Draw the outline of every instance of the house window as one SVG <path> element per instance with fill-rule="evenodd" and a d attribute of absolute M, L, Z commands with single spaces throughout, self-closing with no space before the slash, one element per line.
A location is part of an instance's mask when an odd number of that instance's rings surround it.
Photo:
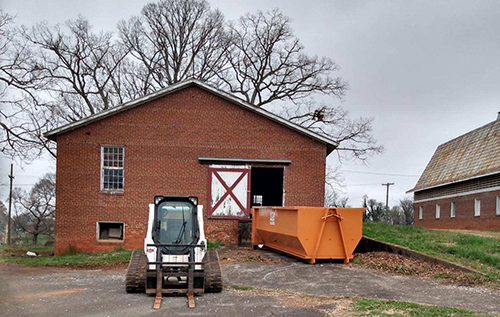
<path fill-rule="evenodd" d="M 124 223 L 122 222 L 98 222 L 97 225 L 97 236 L 98 240 L 112 240 L 119 241 L 124 239 Z"/>
<path fill-rule="evenodd" d="M 101 146 L 101 190 L 123 191 L 124 185 L 124 154 L 125 150 L 124 147 L 116 146 Z"/>
<path fill-rule="evenodd" d="M 451 218 L 455 218 L 456 214 L 456 204 L 455 202 L 451 202 L 450 212 L 450 216 Z"/>
<path fill-rule="evenodd" d="M 481 200 L 479 199 L 475 199 L 474 202 L 474 215 L 475 217 L 479 217 L 480 216 L 481 204 Z"/>
<path fill-rule="evenodd" d="M 500 217 L 500 196 L 497 196 L 496 199 L 496 215 L 499 215 Z"/>
<path fill-rule="evenodd" d="M 438 219 L 440 218 L 440 205 L 438 204 L 436 204 L 436 209 L 435 218 Z"/>
<path fill-rule="evenodd" d="M 420 206 L 419 209 L 419 220 L 422 220 L 423 218 L 423 206 Z"/>

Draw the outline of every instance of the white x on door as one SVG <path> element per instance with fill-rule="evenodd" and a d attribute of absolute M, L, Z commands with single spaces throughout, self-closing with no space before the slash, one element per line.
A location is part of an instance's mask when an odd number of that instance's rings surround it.
<path fill-rule="evenodd" d="M 231 217 L 247 217 L 249 213 L 250 199 L 250 168 L 209 168 L 209 197 L 210 201 L 209 212 L 212 216 Z"/>

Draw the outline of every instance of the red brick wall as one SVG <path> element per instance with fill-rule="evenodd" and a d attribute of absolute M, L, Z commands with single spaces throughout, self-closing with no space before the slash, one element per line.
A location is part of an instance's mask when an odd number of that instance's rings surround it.
<path fill-rule="evenodd" d="M 322 206 L 324 197 L 326 146 L 310 138 L 194 86 L 185 89 L 64 134 L 58 137 L 57 183 L 56 253 L 61 253 L 71 245 L 78 249 L 88 251 L 103 251 L 119 246 L 130 248 L 141 248 L 147 230 L 148 204 L 152 203 L 154 195 L 193 195 L 199 197 L 199 203 L 207 207 L 208 165 L 199 164 L 198 157 L 229 157 L 275 159 L 288 159 L 293 162 L 284 168 L 285 205 L 299 205 Z M 108 194 L 100 191 L 100 145 L 125 145 L 124 194 Z M 205 228 L 208 239 L 219 239 L 228 244 L 237 244 L 238 220 L 205 220 Z M 120 221 L 125 223 L 125 238 L 123 243 L 105 243 L 96 241 L 96 221 Z"/>
<path fill-rule="evenodd" d="M 428 228 L 445 229 L 468 229 L 491 230 L 500 230 L 500 216 L 496 215 L 496 197 L 500 195 L 500 190 L 495 191 L 452 198 L 440 199 L 414 204 L 415 209 L 414 216 L 415 226 L 419 226 Z M 481 199 L 481 210 L 479 218 L 474 216 L 474 199 Z M 450 218 L 451 202 L 456 202 L 456 218 Z M 439 204 L 441 210 L 439 219 L 435 219 L 436 209 L 436 204 Z M 423 217 L 422 221 L 418 219 L 420 206 L 424 206 Z"/>

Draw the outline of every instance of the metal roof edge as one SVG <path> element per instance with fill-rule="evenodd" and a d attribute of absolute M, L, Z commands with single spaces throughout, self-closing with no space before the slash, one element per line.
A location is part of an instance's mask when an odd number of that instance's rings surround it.
<path fill-rule="evenodd" d="M 491 125 L 492 126 L 496 125 L 498 122 L 496 121 L 500 121 L 497 119 L 495 120 L 494 120 L 474 129 L 468 131 L 456 137 L 441 144 L 436 148 L 438 148 L 440 147 L 456 141 L 462 138 L 479 130 L 486 128 Z"/>
<path fill-rule="evenodd" d="M 57 135 L 76 129 L 83 126 L 127 110 L 182 89 L 193 84 L 210 92 L 222 98 L 242 106 L 248 110 L 255 112 L 267 118 L 290 128 L 291 129 L 306 135 L 322 143 L 326 144 L 328 149 L 327 154 L 331 153 L 334 149 L 338 147 L 338 142 L 330 139 L 303 127 L 279 116 L 261 108 L 253 105 L 227 92 L 223 91 L 208 84 L 195 79 L 188 79 L 188 80 L 174 84 L 161 90 L 152 93 L 134 100 L 125 103 L 93 115 L 81 120 L 67 124 L 52 130 L 43 133 L 44 137 L 55 141 Z"/>
<path fill-rule="evenodd" d="M 484 174 L 474 176 L 462 179 L 455 181 L 444 183 L 422 188 L 420 189 L 416 189 L 414 188 L 408 191 L 407 192 L 407 193 L 412 192 L 417 192 L 435 188 L 445 186 L 462 182 L 479 178 L 483 177 L 492 176 L 490 175 L 500 174 L 500 171 L 494 171 L 496 172 L 492 172 Z"/>
<path fill-rule="evenodd" d="M 214 157 L 199 157 L 198 160 L 202 163 L 208 164 L 211 163 L 259 163 L 263 164 L 284 165 L 289 165 L 292 163 L 291 160 L 283 159 L 269 159 L 237 158 Z"/>

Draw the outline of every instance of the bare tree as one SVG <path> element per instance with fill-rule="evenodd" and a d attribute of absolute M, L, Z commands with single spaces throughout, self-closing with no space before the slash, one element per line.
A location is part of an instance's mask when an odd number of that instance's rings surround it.
<path fill-rule="evenodd" d="M 327 192 L 325 195 L 325 206 L 328 207 L 333 207 L 344 208 L 349 207 L 348 202 L 349 198 L 345 196 L 341 197 L 337 191 L 332 191 L 334 192 Z"/>
<path fill-rule="evenodd" d="M 340 198 L 341 194 L 344 194 L 344 179 L 340 170 L 340 166 L 336 165 L 338 166 L 333 167 L 327 166 L 326 170 L 325 179 L 325 198 L 324 205 L 327 207 L 333 207 L 337 205 Z"/>
<path fill-rule="evenodd" d="M 383 220 L 384 214 L 384 204 L 380 202 L 378 202 L 374 199 L 370 199 L 369 200 L 367 196 L 365 196 L 363 205 L 366 209 L 366 214 L 363 221 L 367 221 L 380 222 Z"/>
<path fill-rule="evenodd" d="M 400 225 L 404 224 L 404 215 L 400 207 L 398 206 L 394 206 L 390 209 L 388 209 L 384 210 L 383 216 L 382 220 L 386 223 L 393 225 Z"/>
<path fill-rule="evenodd" d="M 399 205 L 401 209 L 404 216 L 405 222 L 404 220 L 405 225 L 413 225 L 414 221 L 414 204 L 413 199 L 409 198 L 405 198 L 405 199 L 400 200 Z"/>
<path fill-rule="evenodd" d="M 25 118 L 30 116 L 30 112 L 24 112 L 25 108 L 21 107 L 23 96 L 9 94 L 13 90 L 18 89 L 22 90 L 25 86 L 29 84 L 29 80 L 23 65 L 31 56 L 27 43 L 18 37 L 19 33 L 14 27 L 14 17 L 1 10 L 0 11 L 0 146 L 3 153 L 10 152 L 25 152 L 22 150 L 33 147 L 31 134 L 36 128 L 30 125 Z"/>
<path fill-rule="evenodd" d="M 39 234 L 46 234 L 53 237 L 54 233 L 55 217 L 55 174 L 48 173 L 36 183 L 29 193 L 19 188 L 15 188 L 13 193 L 14 211 L 15 215 L 13 218 L 14 227 L 23 232 L 32 236 L 32 244 L 37 245 Z"/>
<path fill-rule="evenodd" d="M 0 199 L 0 244 L 4 243 L 4 241 L 6 237 L 7 225 L 8 220 L 7 209 L 4 203 Z"/>
<path fill-rule="evenodd" d="M 64 104 L 56 110 L 61 119 L 67 122 L 72 122 L 107 109 L 119 102 L 119 97 L 114 89 L 111 79 L 123 59 L 127 55 L 127 51 L 112 41 L 112 33 L 93 33 L 89 21 L 81 16 L 77 20 L 65 22 L 66 32 L 62 30 L 60 26 L 51 27 L 46 23 L 39 23 L 29 31 L 25 26 L 21 30 L 22 36 L 37 49 L 33 51 L 35 57 L 27 61 L 27 67 L 30 71 L 29 75 L 31 80 L 38 88 L 51 95 L 53 99 Z"/>
<path fill-rule="evenodd" d="M 276 9 L 269 12 L 258 11 L 255 15 L 249 13 L 240 18 L 238 23 L 229 25 L 232 47 L 227 52 L 231 67 L 227 72 L 219 73 L 219 78 L 227 89 L 233 93 L 240 94 L 246 101 L 259 107 L 277 100 L 283 100 L 296 101 L 318 92 L 334 95 L 340 97 L 344 95 L 346 84 L 338 77 L 334 78 L 329 75 L 338 70 L 338 66 L 328 58 L 307 55 L 304 51 L 304 47 L 294 35 L 290 25 L 290 19 Z"/>
<path fill-rule="evenodd" d="M 224 17 L 220 11 L 211 9 L 207 1 L 201 0 L 160 0 L 162 1 L 147 4 L 142 10 L 141 15 L 133 17 L 127 21 L 121 21 L 118 26 L 120 37 L 124 46 L 129 50 L 134 58 L 131 62 L 142 75 L 139 79 L 134 73 L 133 80 L 138 80 L 140 84 L 136 84 L 137 94 L 142 95 L 170 85 L 188 78 L 195 78 L 206 81 L 211 80 L 219 72 L 226 62 L 225 51 L 227 47 L 224 25 Z"/>
<path fill-rule="evenodd" d="M 342 145 L 337 148 L 338 157 L 353 158 L 364 161 L 373 154 L 380 153 L 383 149 L 372 136 L 372 118 L 351 119 L 348 112 L 341 108 L 315 102 L 313 98 L 320 94 L 331 95 L 342 99 L 348 86 L 340 77 L 333 76 L 339 69 L 338 65 L 328 58 L 307 55 L 303 46 L 290 28 L 290 19 L 276 9 L 270 12 L 259 12 L 241 17 L 237 24 L 230 24 L 229 38 L 232 44 L 228 52 L 229 70 L 217 73 L 223 87 L 234 93 L 241 95 L 246 101 L 260 107 L 276 101 L 290 101 L 283 106 L 282 116 L 298 124 L 328 137 Z"/>
<path fill-rule="evenodd" d="M 113 77 L 120 69 L 120 65 L 127 54 L 126 50 L 113 42 L 112 33 L 93 33 L 89 21 L 80 16 L 77 20 L 66 22 L 65 26 L 50 26 L 46 23 L 40 23 L 30 29 L 24 26 L 11 32 L 10 46 L 6 47 L 9 67 L 4 68 L 0 77 L 9 87 L 17 89 L 17 99 L 9 102 L 11 107 L 2 112 L 2 126 L 7 137 L 2 142 L 4 153 L 17 155 L 34 159 L 45 150 L 54 157 L 56 156 L 55 145 L 44 138 L 42 133 L 61 124 L 74 122 L 109 108 L 123 101 L 122 92 Z"/>
<path fill-rule="evenodd" d="M 305 49 L 290 27 L 290 19 L 277 10 L 244 15 L 237 23 L 226 24 L 220 11 L 211 9 L 206 0 L 162 0 L 145 6 L 140 15 L 118 24 L 119 44 L 115 41 L 111 33 L 94 33 L 88 21 L 81 17 L 62 26 L 52 26 L 42 22 L 30 29 L 24 27 L 13 29 L 6 28 L 13 18 L 5 14 L 0 20 L 0 28 L 10 30 L 1 33 L 6 45 L 0 46 L 1 60 L 0 80 L 12 91 L 14 98 L 8 101 L 9 106 L 0 109 L 1 147 L 3 153 L 20 157 L 29 162 L 45 152 L 56 158 L 56 145 L 42 136 L 44 132 L 66 123 L 74 122 L 124 102 L 144 95 L 188 78 L 195 78 L 210 82 L 242 97 L 258 107 L 281 101 L 288 103 L 281 114 L 290 120 L 339 142 L 337 152 L 340 158 L 354 158 L 363 161 L 383 149 L 372 136 L 372 118 L 351 119 L 343 108 L 315 103 L 313 98 L 320 94 L 342 98 L 348 85 L 335 74 L 339 68 L 331 59 L 306 54 Z"/>
<path fill-rule="evenodd" d="M 355 159 L 364 162 L 373 155 L 383 152 L 383 146 L 377 144 L 377 140 L 373 136 L 373 130 L 372 126 L 373 118 L 367 118 L 361 117 L 357 119 L 353 119 L 349 116 L 349 112 L 339 106 L 332 107 L 325 104 L 319 104 L 313 100 L 304 100 L 292 105 L 284 106 L 281 115 L 291 121 L 336 141 L 339 145 L 336 150 L 339 160 L 348 159 Z"/>

